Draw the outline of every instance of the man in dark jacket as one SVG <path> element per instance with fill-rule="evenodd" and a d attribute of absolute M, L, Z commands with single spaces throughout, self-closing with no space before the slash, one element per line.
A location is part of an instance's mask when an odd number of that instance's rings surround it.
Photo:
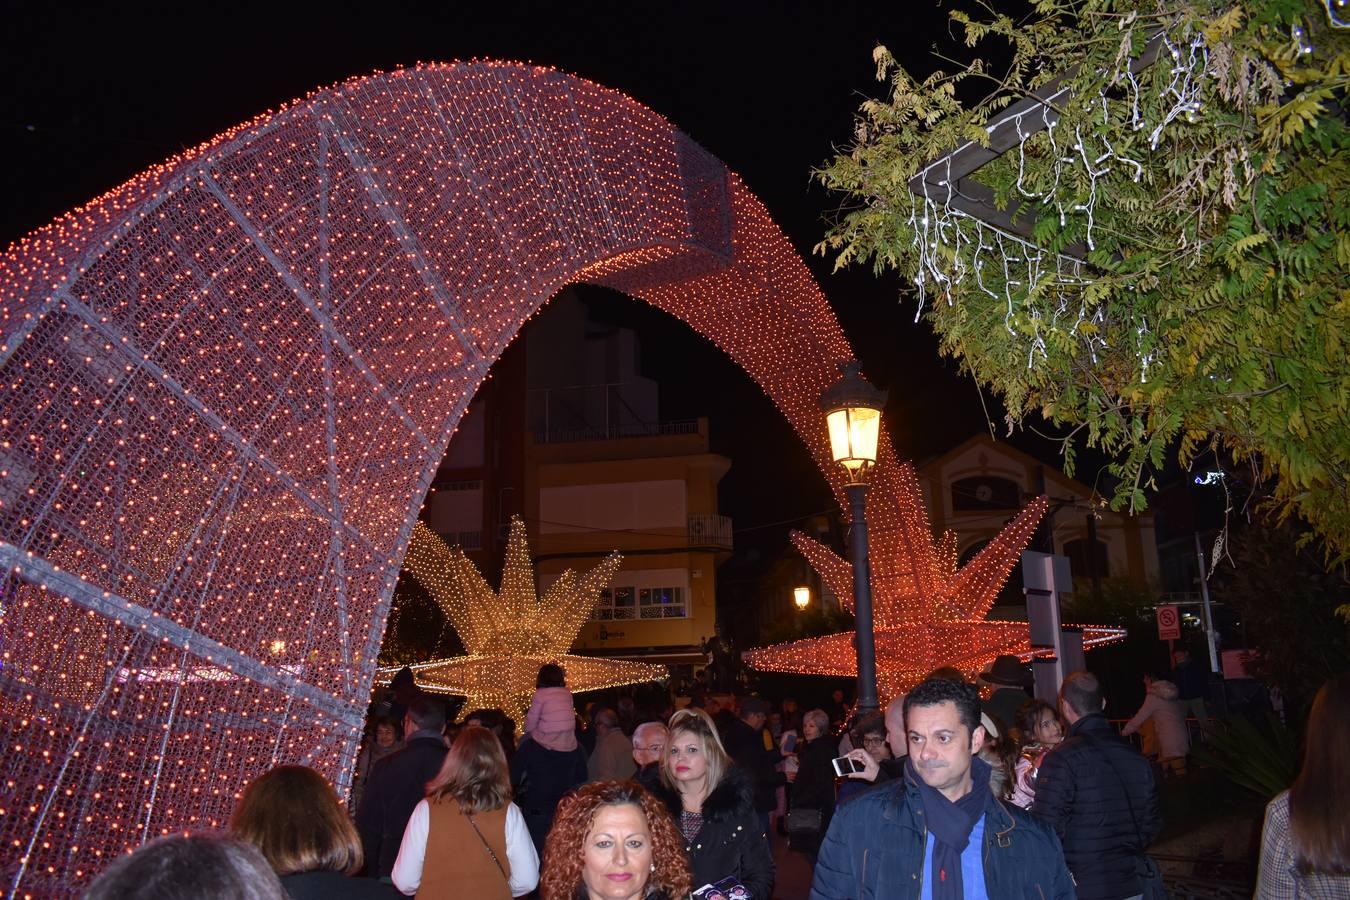
<path fill-rule="evenodd" d="M 915 688 L 905 699 L 904 709 L 909 755 L 903 778 L 880 785 L 839 808 L 822 845 L 815 868 L 810 900 L 841 900 L 866 897 L 906 898 L 1043 897 L 1047 900 L 1074 900 L 1073 885 L 1055 833 L 1025 812 L 1000 801 L 989 788 L 990 767 L 975 756 L 985 739 L 976 687 L 932 677 Z"/>
<path fill-rule="evenodd" d="M 1060 693 L 1060 709 L 1069 726 L 1066 739 L 1045 757 L 1039 767 L 1032 812 L 1055 830 L 1063 843 L 1065 858 L 1076 879 L 1079 900 L 1117 900 L 1142 896 L 1153 867 L 1144 852 L 1161 828 L 1157 793 L 1151 766 L 1115 729 L 1102 713 L 1103 699 L 1098 678 L 1084 671 L 1066 677 Z"/>
<path fill-rule="evenodd" d="M 762 698 L 748 697 L 741 701 L 740 717 L 731 721 L 721 735 L 725 751 L 739 767 L 750 776 L 754 786 L 754 808 L 760 817 L 763 831 L 767 833 L 769 829 L 769 814 L 777 806 L 776 787 L 787 782 L 785 776 L 775 769 L 782 760 L 779 750 L 766 748 L 764 727 L 770 707 Z"/>
<path fill-rule="evenodd" d="M 1174 667 L 1168 679 L 1179 688 L 1179 696 L 1187 715 L 1195 717 L 1202 737 L 1208 729 L 1208 714 L 1206 703 L 1209 685 L 1210 673 L 1194 661 L 1189 650 L 1182 648 L 1173 653 Z"/>
<path fill-rule="evenodd" d="M 660 770 L 665 758 L 668 740 L 668 729 L 660 722 L 644 722 L 636 727 L 632 736 L 633 758 L 638 767 L 637 772 L 633 779 L 645 788 L 655 793 L 661 789 Z"/>
<path fill-rule="evenodd" d="M 423 697 L 412 701 L 405 715 L 404 726 L 406 740 L 404 749 L 385 757 L 374 765 L 365 788 L 357 815 L 357 825 L 362 841 L 366 863 L 366 875 L 383 878 L 392 872 L 406 826 L 416 805 L 425 797 L 425 786 L 439 771 L 448 751 L 442 733 L 446 719 L 442 703 Z"/>
<path fill-rule="evenodd" d="M 546 836 L 550 829 L 560 800 L 565 794 L 588 780 L 588 762 L 586 753 L 580 745 L 569 751 L 552 750 L 534 740 L 530 739 L 522 742 L 510 762 L 510 774 L 515 803 L 519 807 L 538 855 L 543 858 Z"/>

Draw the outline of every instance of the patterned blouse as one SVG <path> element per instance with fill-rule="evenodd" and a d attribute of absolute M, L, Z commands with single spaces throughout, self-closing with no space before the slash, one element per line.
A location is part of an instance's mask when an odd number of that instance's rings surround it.
<path fill-rule="evenodd" d="M 1289 791 L 1284 791 L 1268 804 L 1264 825 L 1257 888 L 1254 900 L 1350 900 L 1350 876 L 1340 876 L 1315 874 L 1301 875 L 1295 869 L 1295 855 L 1289 821 Z"/>
<path fill-rule="evenodd" d="M 703 817 L 701 812 L 691 812 L 684 809 L 681 813 L 679 823 L 681 832 L 687 840 L 693 840 L 700 830 L 702 825 Z"/>

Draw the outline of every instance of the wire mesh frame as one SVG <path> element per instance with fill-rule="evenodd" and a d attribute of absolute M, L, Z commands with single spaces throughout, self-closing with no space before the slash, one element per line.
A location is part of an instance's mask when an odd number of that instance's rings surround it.
<path fill-rule="evenodd" d="M 602 282 L 652 302 L 717 342 L 772 396 L 829 469 L 814 401 L 850 351 L 821 293 L 767 212 L 721 164 L 659 117 L 618 93 L 548 70 L 503 63 L 424 67 L 351 81 L 248 124 L 145 174 L 18 243 L 0 261 L 0 615 L 0 730 L 8 750 L 0 764 L 0 874 L 10 894 L 72 895 L 112 858 L 159 834 L 223 827 L 244 783 L 278 762 L 313 764 L 345 794 L 394 583 L 420 504 L 452 433 L 489 366 L 529 316 L 569 280 Z"/>

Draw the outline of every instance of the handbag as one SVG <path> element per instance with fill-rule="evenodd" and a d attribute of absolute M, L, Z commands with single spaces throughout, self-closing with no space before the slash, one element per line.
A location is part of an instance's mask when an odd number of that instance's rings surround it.
<path fill-rule="evenodd" d="M 812 834 L 817 833 L 821 830 L 822 822 L 822 810 L 815 808 L 794 808 L 789 811 L 787 818 L 787 829 L 790 834 Z"/>

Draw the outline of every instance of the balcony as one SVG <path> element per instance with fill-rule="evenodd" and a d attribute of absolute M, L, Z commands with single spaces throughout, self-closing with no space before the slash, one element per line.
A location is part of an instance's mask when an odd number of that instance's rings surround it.
<path fill-rule="evenodd" d="M 732 519 L 726 516 L 714 515 L 694 515 L 687 518 L 687 539 L 690 547 L 703 547 L 729 551 L 733 550 L 733 534 Z"/>

